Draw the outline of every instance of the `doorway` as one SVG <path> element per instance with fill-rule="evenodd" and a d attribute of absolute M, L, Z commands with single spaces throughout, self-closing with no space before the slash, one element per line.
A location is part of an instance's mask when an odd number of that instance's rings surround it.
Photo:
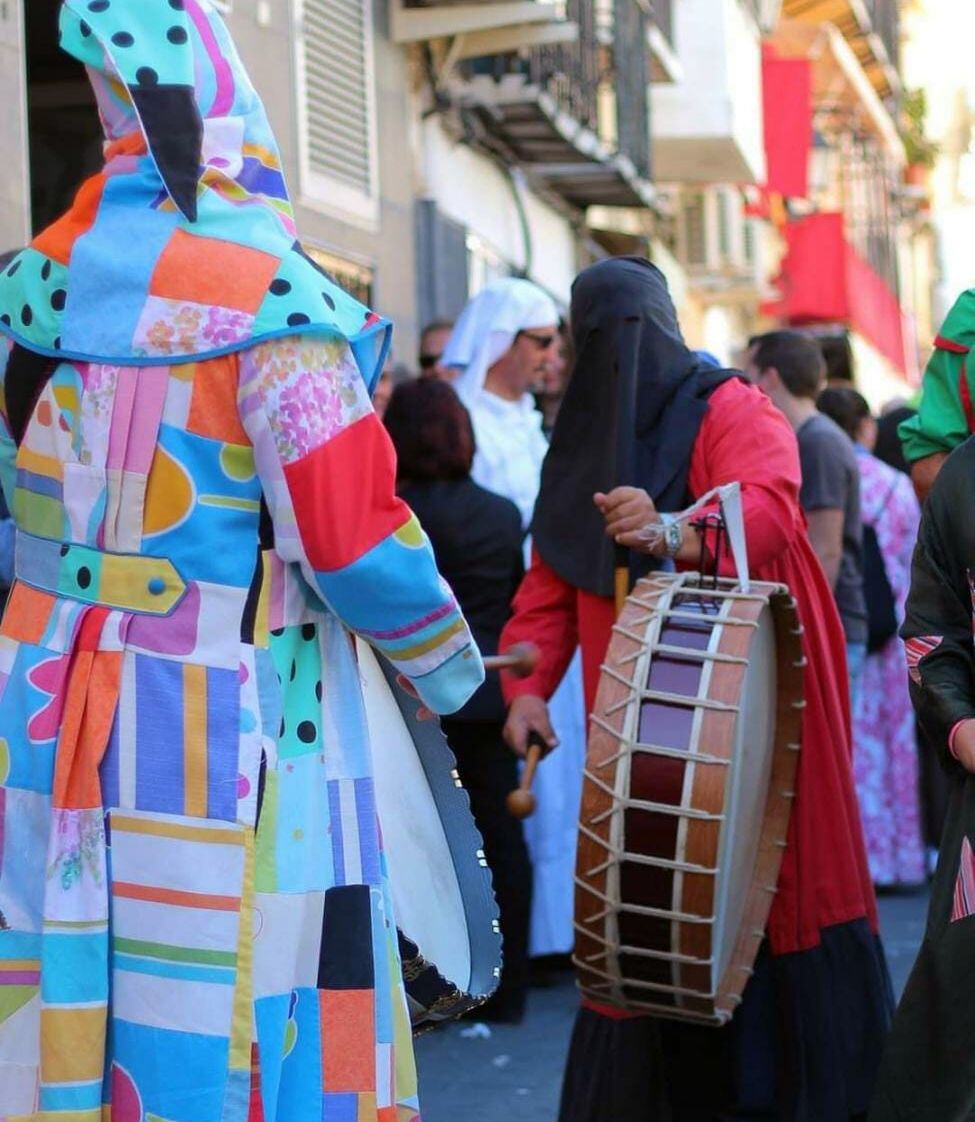
<path fill-rule="evenodd" d="M 94 97 L 82 65 L 63 52 L 58 45 L 58 18 L 61 0 L 25 0 L 24 9 L 27 62 L 29 169 L 32 231 L 37 234 L 67 209 L 82 181 L 102 166 L 102 133 Z"/>

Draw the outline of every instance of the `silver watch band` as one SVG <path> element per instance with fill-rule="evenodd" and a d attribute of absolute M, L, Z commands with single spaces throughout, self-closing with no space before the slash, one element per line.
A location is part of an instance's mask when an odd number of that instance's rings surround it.
<path fill-rule="evenodd" d="M 683 543 L 683 523 L 673 514 L 660 513 L 659 517 L 662 529 L 666 557 L 673 559 L 679 552 Z"/>

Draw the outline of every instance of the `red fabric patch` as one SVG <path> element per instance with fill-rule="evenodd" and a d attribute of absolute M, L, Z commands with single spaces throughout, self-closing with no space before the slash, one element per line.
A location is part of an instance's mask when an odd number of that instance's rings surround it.
<path fill-rule="evenodd" d="M 959 394 L 969 433 L 975 432 L 975 410 L 973 406 L 972 397 L 967 375 L 966 363 L 962 361 L 959 373 Z"/>
<path fill-rule="evenodd" d="M 934 346 L 939 349 L 958 354 L 967 355 L 970 351 L 970 347 L 940 335 L 935 338 Z"/>
<path fill-rule="evenodd" d="M 253 1042 L 251 1054 L 251 1080 L 250 1095 L 247 1122 L 265 1122 L 263 1107 L 261 1081 L 261 1067 L 259 1046 Z"/>
<path fill-rule="evenodd" d="M 410 509 L 395 494 L 396 462 L 394 450 L 384 427 L 374 414 L 369 414 L 303 459 L 285 466 L 284 470 L 308 560 L 316 571 L 327 572 L 342 569 L 358 559 L 408 522 L 411 517 Z"/>

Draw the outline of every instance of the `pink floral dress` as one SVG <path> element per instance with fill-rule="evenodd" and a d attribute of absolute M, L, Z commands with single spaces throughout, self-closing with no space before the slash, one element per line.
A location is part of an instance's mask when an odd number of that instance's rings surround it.
<path fill-rule="evenodd" d="M 917 741 L 914 714 L 909 697 L 902 639 L 893 637 L 882 650 L 867 656 L 859 699 L 854 716 L 854 769 L 873 882 L 882 886 L 921 884 L 926 874 L 920 818 Z M 897 605 L 898 619 L 902 621 L 910 582 L 911 561 L 920 519 L 920 510 L 909 478 L 860 448 L 861 506 L 865 525 L 873 526 Z"/>

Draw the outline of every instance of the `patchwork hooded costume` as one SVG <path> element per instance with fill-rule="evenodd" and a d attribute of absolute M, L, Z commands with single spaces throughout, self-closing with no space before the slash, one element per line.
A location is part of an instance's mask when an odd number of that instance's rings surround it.
<path fill-rule="evenodd" d="M 206 0 L 66 0 L 61 15 L 61 46 L 88 67 L 107 135 L 105 169 L 82 187 L 71 210 L 14 260 L 0 278 L 0 480 L 18 527 L 16 579 L 0 634 L 0 1118 L 111 1122 L 396 1122 L 417 1117 L 416 1077 L 373 788 L 371 757 L 349 628 L 373 644 L 414 682 L 426 704 L 440 713 L 459 708 L 484 677 L 476 648 L 412 512 L 394 497 L 394 456 L 368 399 L 388 346 L 389 327 L 330 281 L 301 251 L 271 129 L 219 17 Z"/>

